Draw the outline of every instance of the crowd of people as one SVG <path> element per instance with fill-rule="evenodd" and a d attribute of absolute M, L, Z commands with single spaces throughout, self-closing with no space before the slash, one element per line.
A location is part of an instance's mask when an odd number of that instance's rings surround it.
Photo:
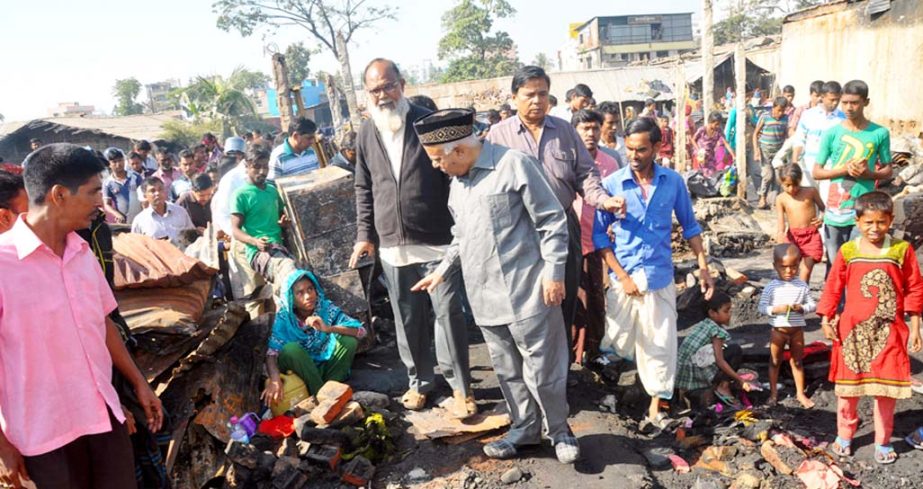
<path fill-rule="evenodd" d="M 453 392 L 450 413 L 464 419 L 479 411 L 470 375 L 467 311 L 481 331 L 513 423 L 507 434 L 483 447 L 489 458 L 514 458 L 523 446 L 550 442 L 560 463 L 579 460 L 580 444 L 567 422 L 569 365 L 633 361 L 650 402 L 638 429 L 650 432 L 670 428 L 669 401 L 690 400 L 695 406 L 738 409 L 744 393 L 761 387 L 739 369 L 744 351 L 730 340 L 731 299 L 716 287 L 685 177 L 673 169 L 675 146 L 685 144 L 694 171 L 711 178 L 733 172 L 736 118 L 745 116 L 757 207 L 776 206 L 779 239 L 772 258 L 777 275 L 764 289 L 758 307 L 770 326 L 769 403 L 779 400 L 778 377 L 787 347 L 799 404 L 810 410 L 803 369 L 805 315 L 816 311 L 832 347 L 830 377 L 838 397 L 835 453 L 848 456 L 858 422 L 856 401 L 863 396 L 875 397 L 875 460 L 887 464 L 897 459 L 890 440 L 896 400 L 911 396 L 909 351 L 919 351 L 923 284 L 913 247 L 888 233 L 894 214 L 891 198 L 875 188 L 892 174 L 888 130 L 865 118 L 870 89 L 862 81 L 812 83 L 808 105 L 793 107 L 794 87 L 784 87 L 779 97 L 767 99 L 747 87 L 746 113 L 707 111 L 697 102 L 670 110 L 650 99 L 639 112 L 614 101 L 595 102 L 591 88 L 581 83 L 568 91 L 563 105 L 552 108 L 551 80 L 541 67 L 525 66 L 514 73 L 510 103 L 488 112 L 482 122 L 473 109 L 438 109 L 431 99 L 404 96 L 405 81 L 394 61 L 373 59 L 363 72 L 368 116 L 356 133 L 346 133 L 329 163 L 354 173 L 358 236 L 348 264 L 356 268 L 366 257 L 380 261 L 394 317 L 398 353 L 409 380 L 400 402 L 408 411 L 427 408 L 437 382 L 435 365 Z M 227 272 L 234 299 L 253 297 L 262 281 L 270 285 L 278 308 L 267 351 L 265 403 L 279 402 L 284 390 L 282 372 L 293 371 L 314 394 L 326 380 L 346 380 L 365 326 L 331 301 L 312 272 L 300 269 L 284 241 L 288 215 L 275 180 L 313 172 L 322 166 L 315 144 L 318 129 L 312 120 L 298 117 L 274 142 L 258 132 L 228 138 L 222 147 L 211 133 L 177 155 L 141 140 L 128 152 L 113 147 L 100 152 L 66 143 L 37 144 L 21 166 L 0 172 L 0 262 L 5 273 L 0 295 L 0 483 L 15 486 L 30 476 L 41 487 L 125 487 L 167 484 L 162 470 L 151 477 L 133 468 L 130 434 L 159 432 L 163 417 L 161 405 L 136 367 L 124 342 L 131 340 L 114 300 L 96 230 L 112 225 L 182 246 L 211 230 L 227 249 Z M 679 344 L 672 243 L 674 217 L 696 260 L 706 315 Z M 810 285 L 813 266 L 826 260 L 828 280 L 816 299 Z M 676 124 L 685 124 L 686 141 L 676 141 Z M 907 439 L 920 449 L 922 430 Z M 88 242 L 77 234 L 92 228 Z"/>

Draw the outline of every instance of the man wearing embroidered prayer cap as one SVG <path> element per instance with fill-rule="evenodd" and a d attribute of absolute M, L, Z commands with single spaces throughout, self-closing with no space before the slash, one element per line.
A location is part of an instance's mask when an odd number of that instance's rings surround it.
<path fill-rule="evenodd" d="M 485 445 L 484 452 L 494 459 L 515 457 L 519 447 L 541 443 L 543 435 L 553 443 L 558 460 L 570 464 L 579 459 L 579 446 L 567 423 L 568 407 L 566 397 L 568 350 L 560 304 L 564 297 L 564 280 L 568 238 L 566 217 L 538 162 L 524 153 L 486 142 L 482 145 L 472 131 L 474 112 L 466 109 L 447 109 L 416 120 L 414 128 L 434 166 L 452 177 L 448 205 L 455 222 L 452 229 L 453 239 L 439 267 L 414 286 L 415 291 L 438 290 L 444 277 L 460 265 L 476 324 L 480 326 L 512 418 L 512 427 L 504 438 Z"/>

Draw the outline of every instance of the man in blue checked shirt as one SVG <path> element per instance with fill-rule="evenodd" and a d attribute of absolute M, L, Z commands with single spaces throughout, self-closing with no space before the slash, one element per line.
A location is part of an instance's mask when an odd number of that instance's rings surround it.
<path fill-rule="evenodd" d="M 671 422 L 660 410 L 660 400 L 672 399 L 677 358 L 676 303 L 671 246 L 672 217 L 674 213 L 683 229 L 683 237 L 688 240 L 698 260 L 701 289 L 707 300 L 714 291 L 714 282 L 709 273 L 699 225 L 695 219 L 690 198 L 682 176 L 653 162 L 661 147 L 661 133 L 653 119 L 639 118 L 627 127 L 625 142 L 629 165 L 606 177 L 601 184 L 609 194 L 619 199 L 619 206 L 615 212 L 597 211 L 593 240 L 610 270 L 612 284 L 607 293 L 607 322 L 605 335 L 600 347 L 602 351 L 614 351 L 619 357 L 635 360 L 642 383 L 651 399 L 648 415 L 642 422 L 642 430 L 649 426 L 664 429 Z M 607 231 L 611 226 L 614 232 L 614 244 L 610 239 Z"/>

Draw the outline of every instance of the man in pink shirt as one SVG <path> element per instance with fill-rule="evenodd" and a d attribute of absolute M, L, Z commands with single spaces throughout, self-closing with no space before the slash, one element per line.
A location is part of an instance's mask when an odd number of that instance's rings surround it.
<path fill-rule="evenodd" d="M 88 227 L 102 204 L 100 173 L 105 165 L 91 152 L 72 144 L 51 144 L 34 151 L 25 162 L 24 181 L 29 200 L 29 211 L 19 216 L 12 228 L 0 236 L 0 268 L 4 274 L 0 286 L 0 484 L 19 488 L 29 479 L 39 488 L 136 488 L 132 450 L 119 400 L 111 381 L 114 366 L 133 387 L 152 432 L 159 430 L 163 419 L 161 404 L 130 357 L 114 324 L 106 317 L 117 305 L 101 270 L 86 242 L 73 231 Z"/>
<path fill-rule="evenodd" d="M 605 272 L 601 255 L 596 253 L 592 240 L 596 208 L 586 203 L 578 195 L 572 206 L 579 219 L 581 230 L 581 244 L 583 259 L 581 279 L 577 310 L 574 321 L 576 344 L 583 337 L 584 352 L 587 360 L 593 359 L 599 352 L 599 344 L 604 334 L 605 324 L 605 291 L 603 281 Z M 584 145 L 593 158 L 601 179 L 625 165 L 619 153 L 606 151 L 599 146 L 604 118 L 599 112 L 583 109 L 573 114 L 572 123 Z M 575 360 L 581 363 L 585 360 L 579 356 Z M 585 330 L 581 336 L 580 329 Z"/>

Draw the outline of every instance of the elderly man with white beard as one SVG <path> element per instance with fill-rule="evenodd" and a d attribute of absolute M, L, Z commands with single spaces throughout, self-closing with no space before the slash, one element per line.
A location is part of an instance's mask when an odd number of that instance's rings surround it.
<path fill-rule="evenodd" d="M 447 206 L 450 178 L 433 166 L 412 127 L 412 122 L 430 113 L 427 109 L 410 104 L 403 94 L 405 82 L 393 61 L 379 58 L 371 61 L 364 72 L 368 111 L 372 117 L 358 130 L 355 183 L 357 212 L 357 240 L 349 263 L 354 268 L 363 256 L 372 256 L 378 248 L 394 314 L 399 354 L 408 371 L 409 387 L 401 400 L 405 408 L 418 411 L 426 405 L 427 397 L 434 387 L 434 364 L 438 362 L 442 375 L 453 390 L 452 413 L 461 418 L 475 414 L 477 409 L 470 386 L 467 331 L 461 303 L 461 273 L 456 271 L 444 277 L 446 284 L 430 293 L 413 293 L 411 287 L 436 269 L 452 239 L 451 228 L 453 221 Z M 435 362 L 430 352 L 434 336 L 436 348 Z"/>

